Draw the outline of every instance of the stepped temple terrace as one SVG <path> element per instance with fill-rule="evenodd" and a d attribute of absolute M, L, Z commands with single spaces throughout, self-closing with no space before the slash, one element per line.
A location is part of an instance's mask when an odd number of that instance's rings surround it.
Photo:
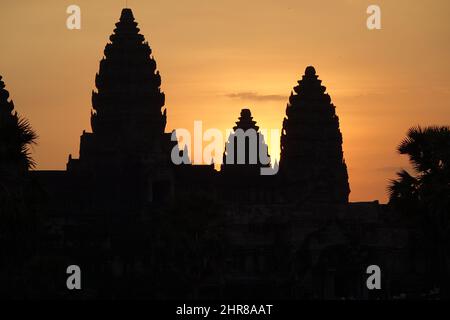
<path fill-rule="evenodd" d="M 286 100 L 287 105 L 281 132 L 281 150 L 278 174 L 261 176 L 260 169 L 278 165 L 268 153 L 265 139 L 251 110 L 247 108 L 235 115 L 236 123 L 225 145 L 222 164 L 194 165 L 188 162 L 177 165 L 171 161 L 171 151 L 179 145 L 171 139 L 173 132 L 166 132 L 167 108 L 161 86 L 164 70 L 159 71 L 151 48 L 140 31 L 131 9 L 123 9 L 100 63 L 92 99 L 91 126 L 80 134 L 79 155 L 68 155 L 66 171 L 27 170 L 26 166 L 8 168 L 8 181 L 20 176 L 22 182 L 8 189 L 19 197 L 26 197 L 20 210 L 29 210 L 35 224 L 26 227 L 21 234 L 35 240 L 19 242 L 28 246 L 26 250 L 16 249 L 34 257 L 23 261 L 20 268 L 6 267 L 3 289 L 19 297 L 82 298 L 206 299 L 215 298 L 338 299 L 390 299 L 400 296 L 416 297 L 430 292 L 433 288 L 431 279 L 430 246 L 418 228 L 401 224 L 392 208 L 377 201 L 349 202 L 350 187 L 345 159 L 345 138 L 341 133 L 337 109 L 319 76 L 321 70 L 308 65 Z M 0 77 L 0 124 L 2 129 L 20 122 L 5 84 Z M 65 269 L 71 265 L 80 266 L 83 276 L 83 289 L 75 295 L 66 288 Z M 250 139 L 245 140 L 243 157 L 240 162 L 236 142 L 237 131 L 256 133 L 257 158 L 252 159 Z M 366 268 L 376 264 L 382 271 L 381 290 L 368 290 Z M 13 154 L 14 150 L 1 148 L 2 157 Z M 18 291 L 14 289 L 16 283 L 27 283 Z M 178 152 L 187 158 L 187 148 Z"/>

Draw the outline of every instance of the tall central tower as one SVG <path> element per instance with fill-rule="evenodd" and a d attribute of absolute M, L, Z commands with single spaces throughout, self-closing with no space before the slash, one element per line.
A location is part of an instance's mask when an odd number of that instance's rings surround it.
<path fill-rule="evenodd" d="M 170 186 L 167 169 L 170 165 L 170 133 L 164 133 L 166 124 L 165 95 L 160 89 L 161 79 L 151 49 L 139 31 L 131 9 L 122 9 L 120 19 L 104 50 L 104 56 L 100 63 L 99 71 L 95 79 L 96 90 L 92 94 L 92 102 L 91 121 L 92 133 L 83 132 L 80 141 L 80 159 L 73 159 L 70 155 L 67 167 L 69 172 L 78 173 L 83 182 L 88 181 L 98 189 L 107 190 L 115 187 L 116 193 L 147 193 L 148 198 L 152 200 L 152 184 Z M 135 192 L 129 189 L 136 188 Z"/>
<path fill-rule="evenodd" d="M 69 170 L 77 166 L 101 167 L 114 169 L 118 166 L 151 164 L 161 156 L 166 138 L 164 131 L 166 124 L 166 110 L 164 109 L 165 97 L 160 88 L 161 78 L 156 68 L 156 62 L 151 55 L 152 51 L 145 39 L 139 32 L 131 9 L 123 9 L 120 18 L 113 33 L 110 37 L 111 42 L 106 45 L 104 52 L 104 57 L 100 62 L 100 68 L 95 80 L 97 91 L 92 93 L 92 106 L 91 121 L 92 133 L 83 133 L 80 144 L 80 160 L 71 159 L 68 164 Z"/>

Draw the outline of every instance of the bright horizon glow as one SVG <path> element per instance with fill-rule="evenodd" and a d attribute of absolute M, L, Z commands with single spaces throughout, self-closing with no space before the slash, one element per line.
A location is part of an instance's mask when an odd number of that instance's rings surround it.
<path fill-rule="evenodd" d="M 366 27 L 366 8 L 372 2 L 363 0 L 282 1 L 256 0 L 243 1 L 167 0 L 144 1 L 132 0 L 127 4 L 133 11 L 142 33 L 152 48 L 162 78 L 168 116 L 167 133 L 177 128 L 192 129 L 195 120 L 202 120 L 204 128 L 217 128 L 223 131 L 234 126 L 241 109 L 248 107 L 259 127 L 264 129 L 281 128 L 289 95 L 308 65 L 314 65 L 336 108 L 344 140 L 343 149 L 349 172 L 352 201 L 387 200 L 386 186 L 399 169 L 407 166 L 407 158 L 396 154 L 396 148 L 410 127 L 417 125 L 450 125 L 450 41 L 450 30 L 447 16 L 450 11 L 450 1 L 438 0 L 428 2 L 400 0 L 396 1 L 378 0 L 382 13 L 382 31 L 369 31 Z M 90 131 L 91 95 L 103 50 L 119 18 L 124 1 L 77 0 L 75 4 L 81 7 L 82 30 L 67 30 L 66 25 L 66 7 L 73 3 L 45 0 L 38 2 L 5 2 L 0 12 L 2 49 L 0 53 L 0 72 L 18 113 L 28 119 L 39 136 L 38 145 L 32 149 L 39 170 L 64 170 L 69 154 L 78 157 L 80 135 L 83 130 Z M 272 159 L 279 158 L 279 145 L 268 145 Z"/>

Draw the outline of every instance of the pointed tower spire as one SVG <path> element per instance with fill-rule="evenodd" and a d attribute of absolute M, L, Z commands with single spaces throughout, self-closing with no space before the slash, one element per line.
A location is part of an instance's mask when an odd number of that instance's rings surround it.
<path fill-rule="evenodd" d="M 283 122 L 281 141 L 280 174 L 284 177 L 287 189 L 291 190 L 293 198 L 322 202 L 343 203 L 348 202 L 349 189 L 347 169 L 343 156 L 342 145 L 342 135 L 339 128 L 339 119 L 335 112 L 335 107 L 331 102 L 330 96 L 325 93 L 326 89 L 318 78 L 315 68 L 310 66 L 305 69 L 305 74 L 294 89 L 295 94 L 291 94 L 286 111 L 286 117 Z"/>
<path fill-rule="evenodd" d="M 235 127 L 233 127 L 234 132 L 238 129 L 241 129 L 245 131 L 249 129 L 253 129 L 256 131 L 260 130 L 258 126 L 256 126 L 256 121 L 253 121 L 253 117 L 252 117 L 250 109 L 242 109 L 239 117 Z"/>
<path fill-rule="evenodd" d="M 80 148 L 80 163 L 85 159 L 89 162 L 96 162 L 103 168 L 106 162 L 113 162 L 119 164 L 125 161 L 150 161 L 156 154 L 161 153 L 168 138 L 163 136 L 166 124 L 165 96 L 161 89 L 161 78 L 152 55 L 152 50 L 141 34 L 131 9 L 124 7 L 109 42 L 104 48 L 104 57 L 100 62 L 100 67 L 95 79 L 95 83 L 97 90 L 92 92 L 92 104 L 91 121 L 92 133 L 84 133 L 81 139 Z M 74 158 L 72 163 L 79 162 Z"/>
<path fill-rule="evenodd" d="M 156 68 L 156 63 L 151 55 L 152 51 L 147 42 L 145 42 L 144 36 L 140 34 L 131 9 L 125 8 L 121 14 L 120 20 L 116 25 L 114 32 L 110 37 L 111 42 L 106 45 L 104 52 L 105 57 L 101 60 L 99 72 L 96 76 L 96 85 L 98 92 L 93 92 L 92 99 L 94 112 L 91 120 L 93 132 L 111 135 L 129 133 L 135 130 L 135 125 L 140 125 L 144 131 L 138 134 L 144 134 L 147 139 L 164 132 L 166 117 L 162 110 L 165 100 L 164 93 L 160 91 L 161 78 Z"/>
<path fill-rule="evenodd" d="M 234 132 L 229 137 L 225 147 L 225 151 L 223 157 L 222 171 L 227 172 L 232 172 L 240 174 L 249 174 L 260 175 L 260 167 L 266 167 L 270 166 L 270 157 L 267 152 L 268 148 L 264 140 L 264 136 L 259 132 L 259 128 L 253 118 L 250 109 L 242 109 L 238 120 L 233 128 Z M 262 159 L 260 154 L 265 151 L 266 159 Z M 269 163 L 265 163 L 267 159 Z"/>

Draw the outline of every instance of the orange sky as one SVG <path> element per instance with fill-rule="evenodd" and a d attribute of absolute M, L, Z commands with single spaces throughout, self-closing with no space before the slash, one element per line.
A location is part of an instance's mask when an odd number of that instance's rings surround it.
<path fill-rule="evenodd" d="M 448 21 L 450 0 L 413 1 L 409 0 L 372 1 L 344 0 L 311 1 L 291 0 L 228 0 L 224 1 L 192 0 L 128 0 L 143 33 L 150 43 L 162 77 L 169 120 L 167 131 L 178 127 L 192 128 L 194 120 L 202 120 L 204 128 L 231 128 L 243 107 L 250 107 L 255 118 L 261 128 L 280 128 L 289 94 L 307 65 L 314 65 L 337 109 L 344 138 L 344 153 L 349 169 L 352 201 L 386 200 L 386 185 L 397 169 L 407 164 L 406 159 L 396 154 L 395 149 L 409 127 L 418 124 L 448 125 L 450 121 L 450 25 Z M 0 0 L 0 70 L 18 112 L 29 119 L 39 135 L 38 145 L 32 150 L 39 169 L 64 169 L 69 152 L 78 156 L 79 138 L 83 129 L 90 130 L 89 119 L 94 78 L 105 46 L 124 5 L 124 0 L 18 1 Z M 366 27 L 366 7 L 371 4 L 379 4 L 382 10 L 382 31 L 369 31 Z M 66 8 L 72 3 L 81 7 L 82 29 L 70 31 L 66 27 Z M 278 157 L 279 145 L 270 145 L 271 156 Z"/>

